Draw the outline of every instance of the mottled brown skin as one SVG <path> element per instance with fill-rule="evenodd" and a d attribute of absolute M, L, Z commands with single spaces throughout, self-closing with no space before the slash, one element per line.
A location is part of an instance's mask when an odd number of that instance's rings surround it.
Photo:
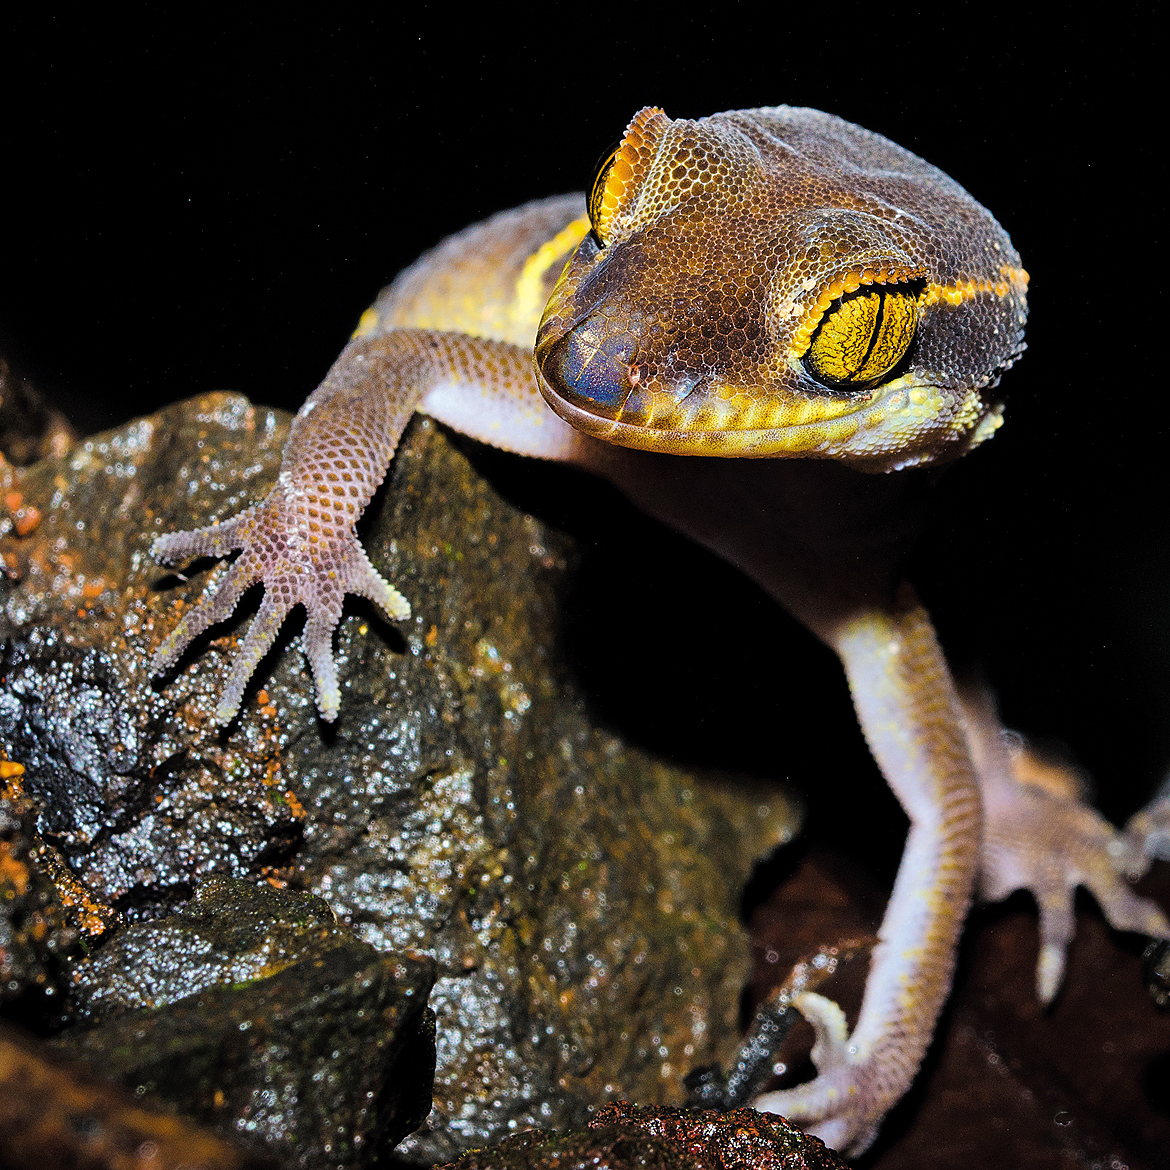
<path fill-rule="evenodd" d="M 900 576 L 900 561 L 914 528 L 916 477 L 878 474 L 954 458 L 992 435 L 1000 422 L 999 377 L 1021 352 L 1027 278 L 1003 228 L 952 179 L 887 140 L 821 112 L 780 107 L 674 122 L 652 107 L 637 114 L 587 200 L 550 199 L 501 214 L 444 242 L 385 289 L 293 425 L 278 485 L 265 501 L 217 527 L 159 537 L 154 552 L 168 561 L 243 548 L 231 575 L 180 622 L 153 659 L 156 672 L 171 665 L 196 633 L 229 614 L 244 587 L 261 579 L 269 590 L 226 685 L 217 718 L 231 721 L 248 678 L 293 603 L 308 609 L 304 641 L 324 719 L 335 719 L 341 698 L 330 641 L 347 590 L 374 598 L 393 619 L 409 616 L 409 604 L 367 561 L 351 525 L 382 478 L 407 419 L 418 409 L 475 438 L 521 454 L 570 462 L 610 479 L 641 507 L 737 564 L 839 655 L 868 744 L 910 820 L 906 849 L 873 957 L 860 1017 L 851 1034 L 837 1005 L 810 991 L 793 1001 L 816 1029 L 816 1080 L 756 1103 L 790 1117 L 845 1153 L 863 1151 L 918 1069 L 951 984 L 957 941 L 977 877 L 988 892 L 1033 889 L 1042 909 L 1041 996 L 1050 997 L 1058 982 L 1072 889 L 1085 873 L 1113 924 L 1170 937 L 1167 921 L 1123 883 L 1123 842 L 1078 802 L 1038 790 L 997 748 L 998 726 L 963 712 L 928 617 Z M 719 599 L 695 597 L 699 614 Z"/>
<path fill-rule="evenodd" d="M 611 167 L 604 198 L 595 194 L 594 228 L 577 249 L 550 300 L 535 346 L 546 398 L 558 413 L 588 433 L 628 446 L 675 454 L 833 457 L 872 471 L 954 457 L 991 432 L 999 377 L 1023 349 L 1026 276 L 1005 232 L 965 191 L 939 171 L 878 136 L 815 111 L 749 111 L 674 123 L 655 109 L 638 114 Z M 916 298 L 921 316 L 912 350 L 893 369 L 871 383 L 835 390 L 814 378 L 801 360 L 833 296 L 851 288 L 904 289 Z"/>

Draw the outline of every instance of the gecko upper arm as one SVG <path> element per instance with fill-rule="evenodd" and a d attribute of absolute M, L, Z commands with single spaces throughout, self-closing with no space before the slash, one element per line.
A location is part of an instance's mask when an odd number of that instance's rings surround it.
<path fill-rule="evenodd" d="M 579 200 L 564 196 L 505 213 L 449 239 L 384 291 L 294 423 L 277 487 L 266 501 L 218 527 L 160 538 L 154 551 L 166 559 L 244 549 L 220 591 L 189 612 L 155 655 L 156 671 L 172 662 L 195 633 L 227 614 L 247 584 L 262 578 L 269 590 L 224 693 L 217 717 L 230 720 L 248 677 L 291 604 L 307 605 L 306 645 L 324 718 L 335 718 L 340 700 L 330 641 L 347 590 L 372 596 L 393 618 L 409 612 L 408 603 L 369 565 L 352 525 L 382 478 L 408 417 L 418 408 L 481 440 L 525 454 L 573 461 L 607 476 L 644 508 L 740 565 L 825 640 L 841 658 L 870 747 L 912 821 L 906 852 L 880 936 L 858 1026 L 846 1037 L 840 1013 L 812 995 L 801 1006 L 818 1027 L 818 1080 L 765 1103 L 791 1113 L 846 1150 L 862 1150 L 917 1070 L 950 983 L 957 938 L 980 864 L 982 804 L 958 699 L 926 614 L 896 575 L 900 549 L 890 477 L 865 475 L 954 458 L 991 435 L 1000 422 L 999 377 L 1022 351 L 1027 277 L 1005 232 L 963 189 L 933 167 L 877 135 L 816 111 L 782 107 L 674 121 L 655 108 L 638 113 L 590 192 L 586 220 Z"/>
<path fill-rule="evenodd" d="M 412 265 L 384 290 L 360 322 L 354 337 L 374 337 L 393 329 L 411 328 L 472 335 L 521 349 L 523 364 L 531 361 L 532 340 L 550 294 L 567 259 L 589 229 L 580 195 L 566 195 L 538 201 L 498 214 L 447 239 Z M 534 378 L 514 378 L 505 386 L 499 379 L 443 381 L 429 389 L 417 408 L 471 438 L 526 456 L 573 462 L 586 462 L 591 441 L 547 409 Z"/>

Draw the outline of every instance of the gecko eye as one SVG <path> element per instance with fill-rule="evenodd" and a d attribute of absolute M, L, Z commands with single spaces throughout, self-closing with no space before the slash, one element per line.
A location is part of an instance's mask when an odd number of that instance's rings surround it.
<path fill-rule="evenodd" d="M 812 337 L 803 361 L 809 374 L 828 388 L 860 389 L 874 384 L 894 369 L 907 351 L 915 334 L 918 311 L 917 297 L 913 290 L 868 286 L 844 297 L 825 314 Z"/>
<path fill-rule="evenodd" d="M 606 189 L 606 184 L 621 145 L 618 141 L 602 157 L 595 170 L 595 176 L 589 190 L 587 210 L 593 232 L 600 245 L 604 246 L 606 242 L 599 227 L 601 221 L 602 203 Z"/>

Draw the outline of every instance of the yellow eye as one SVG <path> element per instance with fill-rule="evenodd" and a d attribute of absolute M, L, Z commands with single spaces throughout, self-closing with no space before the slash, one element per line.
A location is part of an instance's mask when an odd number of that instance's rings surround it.
<path fill-rule="evenodd" d="M 825 314 L 813 336 L 804 360 L 808 372 L 824 385 L 834 388 L 862 388 L 874 384 L 891 371 L 904 356 L 914 336 L 917 322 L 917 297 L 912 291 L 869 286 L 845 297 Z"/>
<path fill-rule="evenodd" d="M 604 154 L 596 169 L 595 177 L 591 185 L 587 205 L 587 210 L 591 225 L 600 242 L 604 242 L 600 229 L 602 208 L 608 178 L 622 143 L 617 143 Z"/>

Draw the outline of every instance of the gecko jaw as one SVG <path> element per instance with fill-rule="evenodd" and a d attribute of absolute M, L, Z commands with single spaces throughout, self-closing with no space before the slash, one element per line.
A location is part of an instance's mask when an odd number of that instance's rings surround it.
<path fill-rule="evenodd" d="M 867 470 L 882 471 L 937 459 L 949 448 L 960 454 L 995 430 L 984 424 L 993 412 L 977 390 L 945 389 L 919 376 L 903 376 L 867 392 L 849 397 L 728 393 L 721 395 L 695 390 L 676 403 L 661 393 L 655 410 L 626 411 L 624 403 L 611 418 L 584 408 L 551 386 L 538 369 L 541 392 L 552 409 L 570 425 L 588 435 L 623 447 L 675 455 L 758 458 L 837 458 Z M 638 398 L 650 395 L 648 387 Z"/>

